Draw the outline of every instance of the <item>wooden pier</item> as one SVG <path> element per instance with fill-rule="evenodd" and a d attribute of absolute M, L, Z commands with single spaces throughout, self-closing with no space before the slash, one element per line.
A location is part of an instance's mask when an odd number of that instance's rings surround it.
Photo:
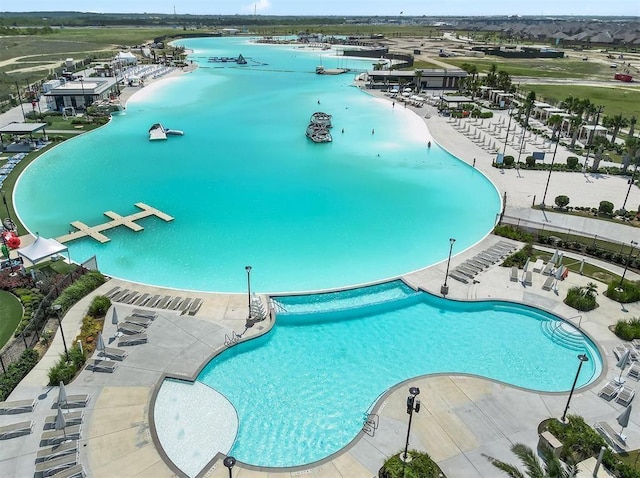
<path fill-rule="evenodd" d="M 75 221 L 70 224 L 78 230 L 56 238 L 57 242 L 64 243 L 88 236 L 102 243 L 110 242 L 110 238 L 101 233 L 104 231 L 120 226 L 125 226 L 135 232 L 142 231 L 144 228 L 135 222 L 136 221 L 151 216 L 155 216 L 167 222 L 172 221 L 173 217 L 163 212 L 144 203 L 140 202 L 134 205 L 142 211 L 126 216 L 122 216 L 112 211 L 104 212 L 104 215 L 111 219 L 111 221 L 95 226 L 89 226 L 79 221 Z"/>

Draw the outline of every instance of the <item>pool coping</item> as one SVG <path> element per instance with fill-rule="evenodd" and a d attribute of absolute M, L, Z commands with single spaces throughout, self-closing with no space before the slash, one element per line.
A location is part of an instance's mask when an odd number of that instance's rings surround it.
<path fill-rule="evenodd" d="M 267 295 L 269 307 L 269 319 L 268 327 L 214 352 L 202 362 L 195 372 L 189 376 L 184 374 L 165 372 L 153 388 L 149 404 L 149 432 L 155 448 L 163 461 L 173 472 L 182 477 L 189 477 L 168 456 L 161 444 L 155 423 L 155 404 L 159 392 L 166 379 L 194 383 L 201 372 L 213 359 L 228 349 L 238 344 L 250 341 L 268 334 L 276 326 L 277 314 L 271 303 L 272 297 L 285 296 L 305 296 L 359 289 L 367 286 L 362 286 L 329 291 L 295 294 Z M 601 363 L 599 374 L 587 384 L 576 390 L 587 391 L 599 385 L 606 376 L 608 363 L 604 349 L 590 334 L 563 317 L 542 306 L 535 306 L 519 301 L 504 299 L 488 298 L 484 299 L 452 298 L 443 297 L 420 286 L 414 285 L 404 276 L 403 276 L 392 280 L 378 282 L 369 286 L 399 281 L 414 291 L 450 301 L 473 303 L 490 302 L 512 304 L 542 311 L 577 330 L 587 338 L 600 355 Z M 566 395 L 567 391 L 551 392 L 533 390 L 477 374 L 462 373 L 435 372 L 412 377 L 394 385 L 377 396 L 368 409 L 367 416 L 376 415 L 386 405 L 386 401 L 392 394 L 412 381 L 433 377 L 468 377 L 483 380 L 513 389 L 545 396 L 557 396 Z M 348 452 L 354 447 L 367 435 L 362 427 L 357 435 L 342 448 L 320 460 L 302 465 L 287 467 L 277 467 L 259 466 L 237 461 L 242 467 L 252 471 L 274 473 L 303 472 L 331 462 L 336 458 Z M 204 478 L 217 467 L 217 462 L 228 455 L 218 451 L 194 478 Z M 235 405 L 229 401 L 233 408 L 237 412 Z"/>

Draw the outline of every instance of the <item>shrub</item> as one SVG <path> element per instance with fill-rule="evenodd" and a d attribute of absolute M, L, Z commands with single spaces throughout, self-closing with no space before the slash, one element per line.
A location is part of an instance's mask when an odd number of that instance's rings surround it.
<path fill-rule="evenodd" d="M 494 229 L 494 234 L 523 242 L 529 243 L 533 241 L 533 235 L 529 233 L 520 230 L 513 226 L 509 225 L 497 225 Z"/>
<path fill-rule="evenodd" d="M 578 158 L 575 156 L 569 156 L 567 159 L 567 167 L 570 169 L 576 169 L 576 168 L 578 164 Z"/>
<path fill-rule="evenodd" d="M 640 300 L 640 283 L 624 280 L 622 284 L 616 281 L 610 283 L 605 294 L 610 299 L 622 303 L 631 303 Z"/>
<path fill-rule="evenodd" d="M 53 305 L 60 305 L 63 310 L 67 310 L 74 304 L 95 289 L 104 283 L 106 279 L 99 271 L 91 271 L 80 277 L 72 284 L 64 290 L 58 298 L 54 301 Z"/>
<path fill-rule="evenodd" d="M 601 214 L 610 215 L 613 213 L 614 207 L 613 203 L 612 203 L 608 201 L 601 201 L 599 205 L 599 207 L 598 212 Z"/>
<path fill-rule="evenodd" d="M 569 196 L 564 195 L 560 195 L 556 197 L 554 201 L 556 205 L 560 208 L 564 208 L 569 204 L 570 200 Z"/>
<path fill-rule="evenodd" d="M 4 401 L 20 382 L 33 368 L 38 363 L 39 357 L 38 352 L 32 349 L 26 349 L 21 355 L 18 361 L 11 364 L 7 367 L 6 373 L 0 375 L 0 401 Z"/>
<path fill-rule="evenodd" d="M 69 384 L 85 363 L 85 358 L 84 351 L 81 350 L 79 346 L 76 345 L 69 349 L 69 362 L 67 362 L 67 358 L 65 353 L 62 353 L 57 363 L 48 370 L 49 386 L 57 386 L 61 381 L 65 384 Z"/>
<path fill-rule="evenodd" d="M 523 249 L 507 257 L 504 261 L 502 265 L 504 267 L 510 267 L 517 266 L 518 268 L 522 268 L 526 262 L 527 259 L 530 259 L 533 249 L 532 244 L 527 244 Z"/>
<path fill-rule="evenodd" d="M 615 335 L 624 340 L 630 341 L 637 338 L 640 338 L 640 318 L 632 318 L 628 320 L 619 320 L 616 324 L 614 330 Z"/>
<path fill-rule="evenodd" d="M 430 458 L 428 454 L 419 452 L 415 450 L 408 450 L 411 460 L 405 464 L 400 460 L 399 454 L 391 457 L 385 462 L 379 474 L 380 478 L 438 478 L 442 476 L 440 469 L 434 461 Z"/>
<path fill-rule="evenodd" d="M 111 305 L 110 299 L 104 296 L 97 296 L 93 298 L 93 299 L 89 307 L 88 314 L 93 317 L 104 317 L 108 310 Z"/>
<path fill-rule="evenodd" d="M 516 159 L 512 156 L 508 155 L 506 156 L 504 156 L 503 161 L 504 165 L 508 167 L 514 166 L 513 165 Z"/>
<path fill-rule="evenodd" d="M 574 287 L 570 288 L 564 301 L 565 304 L 580 311 L 589 311 L 595 309 L 598 305 L 596 300 L 597 290 L 597 285 L 591 282 L 583 287 Z"/>
<path fill-rule="evenodd" d="M 525 162 L 526 160 L 526 165 L 531 168 L 536 166 L 536 161 L 534 157 L 532 156 L 527 156 Z"/>

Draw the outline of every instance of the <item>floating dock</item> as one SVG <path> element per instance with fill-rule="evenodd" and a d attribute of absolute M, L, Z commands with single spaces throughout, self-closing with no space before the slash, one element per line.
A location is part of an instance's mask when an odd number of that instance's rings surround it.
<path fill-rule="evenodd" d="M 109 242 L 110 239 L 101 232 L 120 226 L 125 226 L 135 232 L 142 231 L 144 228 L 135 222 L 136 221 L 151 216 L 155 216 L 167 222 L 173 221 L 173 217 L 163 212 L 144 203 L 140 202 L 134 205 L 142 211 L 126 216 L 122 216 L 112 211 L 104 212 L 104 215 L 111 219 L 111 221 L 95 226 L 89 226 L 79 221 L 75 221 L 70 224 L 78 230 L 56 238 L 57 242 L 64 243 L 83 238 L 88 236 L 101 243 Z"/>

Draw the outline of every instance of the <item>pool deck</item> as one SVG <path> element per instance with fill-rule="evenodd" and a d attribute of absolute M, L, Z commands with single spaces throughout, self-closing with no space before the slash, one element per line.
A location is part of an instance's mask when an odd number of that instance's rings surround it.
<path fill-rule="evenodd" d="M 420 377 L 399 385 L 383 396 L 378 404 L 379 426 L 373 437 L 361 434 L 349 447 L 314 467 L 276 472 L 251 469 L 239 464 L 232 470 L 235 478 L 300 476 L 366 478 L 374 477 L 385 459 L 403 448 L 407 430 L 406 399 L 409 386 L 419 386 L 423 409 L 414 416 L 409 447 L 429 452 L 450 478 L 495 477 L 496 470 L 482 454 L 517 463 L 509 448 L 517 441 L 535 448 L 538 440 L 537 425 L 546 418 L 561 416 L 569 394 L 535 393 L 476 377 L 453 375 Z M 165 374 L 193 377 L 211 355 L 224 348 L 225 335 L 245 330 L 246 294 L 202 294 L 204 303 L 194 318 L 164 310 L 149 328 L 149 343 L 127 348 L 129 355 L 112 374 L 83 371 L 67 389 L 68 394 L 89 393 L 91 397 L 86 410 L 79 448 L 80 459 L 89 477 L 172 477 L 177 475 L 163 459 L 163 452 L 155 447 L 149 415 L 150 402 L 160 380 Z M 596 341 L 605 360 L 602 379 L 573 395 L 570 412 L 583 416 L 589 425 L 602 420 L 617 428 L 616 418 L 624 408 L 596 395 L 604 382 L 620 374 L 611 348 L 620 342 L 608 328 L 621 318 L 640 317 L 640 304 L 629 304 L 624 308 L 603 296 L 600 285 L 599 308 L 581 315 L 561 302 L 569 287 L 586 285 L 589 279 L 573 273 L 560 283 L 558 293 L 542 290 L 543 275 L 534 272 L 532 287 L 509 281 L 509 270 L 495 265 L 476 276 L 477 282 L 466 285 L 449 278 L 451 299 L 507 299 L 541 307 L 575 322 Z M 59 332 L 42 360 L 11 394 L 11 400 L 39 397 L 39 403 L 31 414 L 0 416 L 0 426 L 29 419 L 34 421 L 33 434 L 4 441 L 0 450 L 0 476 L 32 476 L 43 423 L 57 395 L 57 387 L 47 387 L 47 371 L 64 350 Z M 491 156 L 451 127 L 449 122 L 432 111 L 426 121 L 433 139 L 470 164 L 476 157 L 476 167 L 484 172 L 508 198 L 508 213 L 523 216 L 529 214 L 534 195 L 543 193 L 547 172 L 507 171 L 503 174 L 491 167 Z M 590 204 L 594 196 L 620 204 L 626 192 L 625 179 L 574 173 L 553 173 L 548 198 L 568 192 L 573 205 Z M 70 309 L 62 322 L 68 340 L 76 335 L 92 297 L 118 285 L 149 293 L 176 295 L 175 291 L 128 283 L 114 278 Z M 406 276 L 407 282 L 438 294 L 447 263 L 442 263 Z M 452 257 L 451 268 L 502 239 L 490 235 L 472 249 Z M 630 449 L 640 448 L 640 418 L 635 411 L 625 432 Z M 611 223 L 580 219 L 583 230 L 611 229 Z M 227 478 L 228 472 L 219 459 L 205 476 L 213 478 Z M 637 237 L 637 230 L 621 226 L 613 231 L 622 241 Z M 548 212 L 549 224 L 571 225 L 574 218 Z M 249 329 L 250 336 L 265 332 L 271 324 L 268 320 Z M 115 326 L 107 319 L 104 329 L 104 339 L 115 336 Z M 640 191 L 633 189 L 628 204 L 640 204 Z M 607 263 L 604 267 L 621 275 L 622 268 Z M 576 261 L 581 258 L 566 252 L 564 261 Z M 633 388 L 640 388 L 634 379 L 626 379 Z M 627 277 L 636 280 L 640 277 L 627 271 Z M 424 117 L 427 108 L 416 111 Z"/>

